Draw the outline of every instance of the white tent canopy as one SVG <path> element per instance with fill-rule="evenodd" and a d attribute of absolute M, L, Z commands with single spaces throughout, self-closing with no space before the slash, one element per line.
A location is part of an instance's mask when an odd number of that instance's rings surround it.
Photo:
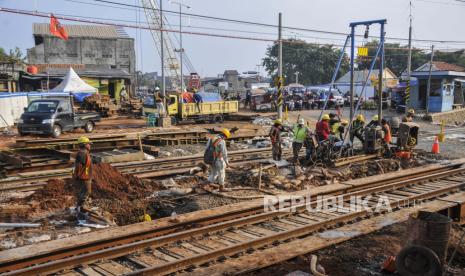
<path fill-rule="evenodd" d="M 50 91 L 53 92 L 78 92 L 93 93 L 98 92 L 96 88 L 86 83 L 78 76 L 74 70 L 70 67 L 68 72 L 65 76 L 62 82 Z"/>

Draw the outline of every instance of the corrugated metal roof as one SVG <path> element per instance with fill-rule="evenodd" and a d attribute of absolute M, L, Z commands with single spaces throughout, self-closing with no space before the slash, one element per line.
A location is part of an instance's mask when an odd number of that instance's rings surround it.
<path fill-rule="evenodd" d="M 123 28 L 114 26 L 92 25 L 63 25 L 68 34 L 69 37 L 78 37 L 101 38 L 129 38 L 128 34 L 127 34 Z M 51 35 L 50 30 L 50 25 L 47 23 L 33 23 L 33 35 Z"/>
<path fill-rule="evenodd" d="M 465 68 L 457 65 L 439 61 L 433 61 L 432 71 L 450 71 L 461 72 L 465 72 Z M 428 62 L 424 64 L 414 71 L 421 72 L 425 72 L 429 71 L 429 62 Z"/>

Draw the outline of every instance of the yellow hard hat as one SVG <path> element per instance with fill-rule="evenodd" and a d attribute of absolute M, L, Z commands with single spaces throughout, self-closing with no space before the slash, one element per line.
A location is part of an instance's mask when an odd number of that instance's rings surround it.
<path fill-rule="evenodd" d="M 79 137 L 77 141 L 78 143 L 79 144 L 90 144 L 91 142 L 89 138 L 84 136 L 80 137 Z"/>
<path fill-rule="evenodd" d="M 274 122 L 274 124 L 278 124 L 281 125 L 282 123 L 283 122 L 279 119 L 276 119 Z"/>
<path fill-rule="evenodd" d="M 322 120 L 330 120 L 330 118 L 328 114 L 324 114 L 322 117 Z"/>
<path fill-rule="evenodd" d="M 372 118 L 373 121 L 378 121 L 379 120 L 379 116 L 378 115 L 374 115 Z"/>
<path fill-rule="evenodd" d="M 341 123 L 343 125 L 348 125 L 348 121 L 346 120 L 342 120 Z"/>
<path fill-rule="evenodd" d="M 359 114 L 356 119 L 363 122 L 365 121 L 364 118 L 365 117 L 361 114 Z"/>
<path fill-rule="evenodd" d="M 231 134 L 229 130 L 225 128 L 221 130 L 221 131 L 228 140 L 231 136 Z"/>
<path fill-rule="evenodd" d="M 415 110 L 414 109 L 410 109 L 409 108 L 408 113 L 415 114 Z"/>

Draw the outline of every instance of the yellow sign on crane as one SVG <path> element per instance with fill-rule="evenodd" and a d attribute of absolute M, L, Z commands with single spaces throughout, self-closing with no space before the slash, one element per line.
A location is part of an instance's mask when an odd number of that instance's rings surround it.
<path fill-rule="evenodd" d="M 358 56 L 361 57 L 367 57 L 368 55 L 368 48 L 366 47 L 359 47 L 358 50 Z"/>

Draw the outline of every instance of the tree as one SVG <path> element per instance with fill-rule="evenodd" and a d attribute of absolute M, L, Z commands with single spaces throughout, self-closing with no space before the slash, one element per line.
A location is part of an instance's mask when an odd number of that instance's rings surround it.
<path fill-rule="evenodd" d="M 400 77 L 403 72 L 407 69 L 408 55 L 408 45 L 403 46 L 398 43 L 385 43 L 385 67 L 391 69 L 393 73 Z M 434 61 L 442 61 L 458 65 L 465 67 L 465 49 L 453 52 L 445 52 L 435 51 L 434 57 Z M 357 62 L 359 70 L 369 69 L 372 59 L 375 56 L 379 43 L 376 39 L 372 41 L 365 44 L 368 49 L 368 59 L 360 60 Z M 425 53 L 425 50 L 412 47 L 412 70 L 416 69 L 422 65 L 430 61 L 430 53 Z M 379 57 L 375 65 L 375 69 L 379 68 Z"/>
<path fill-rule="evenodd" d="M 385 43 L 385 67 L 389 68 L 393 73 L 399 77 L 405 71 L 407 67 L 408 57 L 408 46 L 402 46 L 398 43 Z M 363 60 L 359 59 L 357 63 L 360 70 L 369 69 L 373 58 L 379 45 L 379 41 L 373 39 L 373 41 L 366 43 L 364 47 L 368 47 L 368 58 Z M 412 48 L 412 71 L 429 61 L 428 55 L 425 54 L 423 50 L 416 48 Z M 379 68 L 379 58 L 378 58 L 374 68 L 375 69 Z"/>
<path fill-rule="evenodd" d="M 335 48 L 331 45 L 321 45 L 309 44 L 302 40 L 291 39 L 288 43 L 283 43 L 283 75 L 286 84 L 295 82 L 295 73 L 300 71 L 299 82 L 305 84 L 324 84 L 330 82 L 338 61 L 341 50 Z M 279 44 L 275 43 L 268 47 L 263 62 L 265 69 L 274 79 L 277 75 L 278 63 L 278 56 Z M 338 75 L 338 77 L 346 73 L 349 67 L 349 62 L 347 56 L 344 56 Z"/>
<path fill-rule="evenodd" d="M 19 47 L 15 47 L 14 49 L 10 49 L 8 55 L 6 52 L 1 46 L 0 49 L 0 62 L 19 63 L 24 63 L 26 58 L 25 57 Z"/>

